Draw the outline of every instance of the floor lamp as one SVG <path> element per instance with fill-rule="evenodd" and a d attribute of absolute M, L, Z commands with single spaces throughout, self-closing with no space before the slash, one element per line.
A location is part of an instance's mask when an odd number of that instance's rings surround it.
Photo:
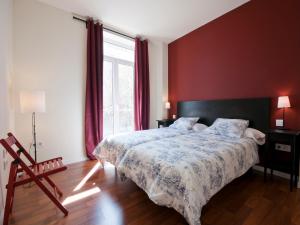
<path fill-rule="evenodd" d="M 43 91 L 23 91 L 21 92 L 20 93 L 20 105 L 21 113 L 31 113 L 32 115 L 32 133 L 33 137 L 34 157 L 36 163 L 37 161 L 37 149 L 36 128 L 36 113 L 43 113 L 46 111 L 45 96 L 45 92 Z"/>

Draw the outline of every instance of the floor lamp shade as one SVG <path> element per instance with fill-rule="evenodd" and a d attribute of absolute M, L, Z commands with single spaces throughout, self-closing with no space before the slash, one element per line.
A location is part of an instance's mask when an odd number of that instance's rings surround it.
<path fill-rule="evenodd" d="M 46 111 L 45 94 L 45 92 L 43 91 L 24 91 L 20 92 L 20 109 L 22 113 L 31 113 L 35 112 L 38 113 L 42 113 Z"/>

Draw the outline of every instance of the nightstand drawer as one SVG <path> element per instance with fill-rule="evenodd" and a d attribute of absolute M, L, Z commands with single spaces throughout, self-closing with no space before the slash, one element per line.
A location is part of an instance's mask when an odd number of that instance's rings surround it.
<path fill-rule="evenodd" d="M 267 139 L 267 141 L 271 141 L 283 143 L 291 143 L 293 139 L 288 135 L 280 134 L 273 133 L 272 135 L 268 134 Z"/>

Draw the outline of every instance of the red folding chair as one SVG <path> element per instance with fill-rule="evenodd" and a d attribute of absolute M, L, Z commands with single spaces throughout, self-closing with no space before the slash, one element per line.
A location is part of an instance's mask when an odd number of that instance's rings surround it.
<path fill-rule="evenodd" d="M 10 168 L 9 179 L 7 186 L 7 193 L 5 206 L 4 217 L 3 225 L 8 225 L 9 220 L 9 216 L 12 211 L 14 194 L 16 187 L 30 182 L 35 182 L 37 185 L 50 199 L 67 217 L 68 214 L 67 209 L 61 204 L 57 198 L 56 199 L 57 193 L 60 197 L 63 195 L 59 188 L 55 184 L 48 176 L 68 169 L 63 165 L 61 157 L 52 159 L 42 162 L 36 163 L 30 155 L 13 135 L 12 133 L 8 133 L 8 138 L 0 140 L 1 144 L 14 159 L 11 164 Z M 54 190 L 54 194 L 41 182 L 44 178 Z M 29 166 L 20 158 L 22 153 L 29 161 L 32 164 Z M 18 149 L 16 152 L 13 148 L 14 144 Z"/>

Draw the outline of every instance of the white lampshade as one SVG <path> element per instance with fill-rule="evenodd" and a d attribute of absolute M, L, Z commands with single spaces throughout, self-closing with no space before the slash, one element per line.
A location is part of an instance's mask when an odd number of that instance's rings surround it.
<path fill-rule="evenodd" d="M 35 112 L 37 113 L 41 113 L 46 111 L 45 94 L 45 92 L 43 91 L 24 91 L 20 92 L 20 108 L 22 113 L 31 113 Z"/>
<path fill-rule="evenodd" d="M 166 102 L 165 104 L 165 108 L 168 109 L 170 109 L 171 108 L 170 103 L 171 102 Z"/>
<path fill-rule="evenodd" d="M 290 103 L 289 98 L 288 96 L 282 96 L 278 97 L 278 103 L 277 107 L 280 108 L 287 108 L 291 107 Z"/>

